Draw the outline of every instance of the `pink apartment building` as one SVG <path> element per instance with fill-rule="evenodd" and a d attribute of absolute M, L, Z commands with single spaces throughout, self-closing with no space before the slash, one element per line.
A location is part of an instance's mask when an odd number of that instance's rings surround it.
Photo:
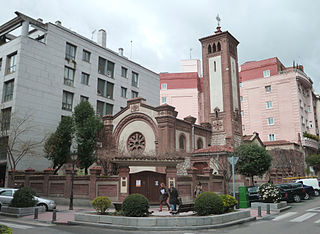
<path fill-rule="evenodd" d="M 239 74 L 240 84 L 240 94 L 243 135 L 250 135 L 254 132 L 258 132 L 259 136 L 266 146 L 271 148 L 278 146 L 282 147 L 292 145 L 298 146 L 307 154 L 314 152 L 318 149 L 318 142 L 304 136 L 306 132 L 318 136 L 316 117 L 315 99 L 312 88 L 313 81 L 304 73 L 302 65 L 287 68 L 276 57 L 259 61 L 253 61 L 247 62 L 241 65 Z"/>
<path fill-rule="evenodd" d="M 201 71 L 201 67 L 200 60 L 183 60 L 181 63 L 181 67 L 183 72 L 179 73 L 160 73 L 160 105 L 167 104 L 175 107 L 178 112 L 178 118 L 182 119 L 188 116 L 192 116 L 196 118 L 196 123 L 199 124 L 203 121 L 203 79 L 204 78 L 200 77 Z"/>

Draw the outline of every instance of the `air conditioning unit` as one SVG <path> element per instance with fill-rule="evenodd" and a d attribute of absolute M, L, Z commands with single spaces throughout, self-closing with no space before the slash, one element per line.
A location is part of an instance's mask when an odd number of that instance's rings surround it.
<path fill-rule="evenodd" d="M 111 78 L 112 78 L 112 72 L 111 71 L 107 71 L 107 76 Z"/>

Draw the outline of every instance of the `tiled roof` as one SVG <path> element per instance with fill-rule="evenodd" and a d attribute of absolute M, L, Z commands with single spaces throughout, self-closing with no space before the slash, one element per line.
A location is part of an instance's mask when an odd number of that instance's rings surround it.
<path fill-rule="evenodd" d="M 262 143 L 266 146 L 279 145 L 295 144 L 296 143 L 284 140 L 280 140 L 276 141 L 266 141 Z"/>
<path fill-rule="evenodd" d="M 214 146 L 211 146 L 206 148 L 200 149 L 194 151 L 194 154 L 208 153 L 225 152 L 234 152 L 233 148 L 229 146 L 223 145 L 218 145 Z"/>
<path fill-rule="evenodd" d="M 244 135 L 243 137 L 243 141 L 250 141 L 253 135 Z"/>

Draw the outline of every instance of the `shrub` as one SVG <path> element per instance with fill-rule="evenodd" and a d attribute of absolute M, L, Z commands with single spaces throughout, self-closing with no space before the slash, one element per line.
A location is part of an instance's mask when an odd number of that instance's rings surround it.
<path fill-rule="evenodd" d="M 12 234 L 12 229 L 4 225 L 0 224 L 0 233 L 3 234 Z"/>
<path fill-rule="evenodd" d="M 111 202 L 109 198 L 106 196 L 98 196 L 100 197 L 96 197 L 92 202 L 92 205 L 96 210 L 99 214 L 105 214 L 105 211 L 111 206 Z"/>
<path fill-rule="evenodd" d="M 122 209 L 125 216 L 136 217 L 140 217 L 147 216 L 149 212 L 148 211 L 149 207 L 149 203 L 146 197 L 140 194 L 132 194 L 125 198 L 125 199 L 122 204 Z"/>
<path fill-rule="evenodd" d="M 216 193 L 212 192 L 204 192 L 197 196 L 196 200 L 195 198 L 195 203 L 194 207 L 197 214 L 201 216 L 206 215 L 215 214 L 219 214 L 223 213 L 223 210 L 224 208 L 222 199 Z"/>
<path fill-rule="evenodd" d="M 279 189 L 274 185 L 269 183 L 265 183 L 260 186 L 258 191 L 259 195 L 265 203 L 266 202 L 271 203 L 275 203 L 280 202 L 281 198 L 281 193 Z"/>
<path fill-rule="evenodd" d="M 314 135 L 305 131 L 304 133 L 303 131 L 303 137 L 309 138 L 317 141 L 319 140 L 319 137 L 316 135 Z"/>
<path fill-rule="evenodd" d="M 35 193 L 31 188 L 27 187 L 23 187 L 21 188 L 15 192 L 12 200 L 10 204 L 11 207 L 31 207 L 35 206 L 37 202 L 34 197 L 35 195 Z"/>
<path fill-rule="evenodd" d="M 221 196 L 220 194 L 220 198 L 221 198 L 223 202 L 224 212 L 228 212 L 233 210 L 234 208 L 238 203 L 238 202 L 233 196 L 226 194 L 222 194 Z"/>

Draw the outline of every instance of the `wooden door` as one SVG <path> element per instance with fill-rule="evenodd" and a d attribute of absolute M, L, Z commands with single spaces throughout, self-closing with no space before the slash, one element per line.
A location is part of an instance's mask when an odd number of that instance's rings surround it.
<path fill-rule="evenodd" d="M 160 183 L 165 183 L 166 179 L 166 174 L 156 173 L 158 172 L 145 171 L 144 171 L 136 173 L 130 174 L 130 183 L 129 192 L 130 194 L 137 193 L 144 195 L 149 201 L 149 203 L 156 204 L 160 203 L 159 202 L 159 198 L 160 194 L 159 193 Z"/>

